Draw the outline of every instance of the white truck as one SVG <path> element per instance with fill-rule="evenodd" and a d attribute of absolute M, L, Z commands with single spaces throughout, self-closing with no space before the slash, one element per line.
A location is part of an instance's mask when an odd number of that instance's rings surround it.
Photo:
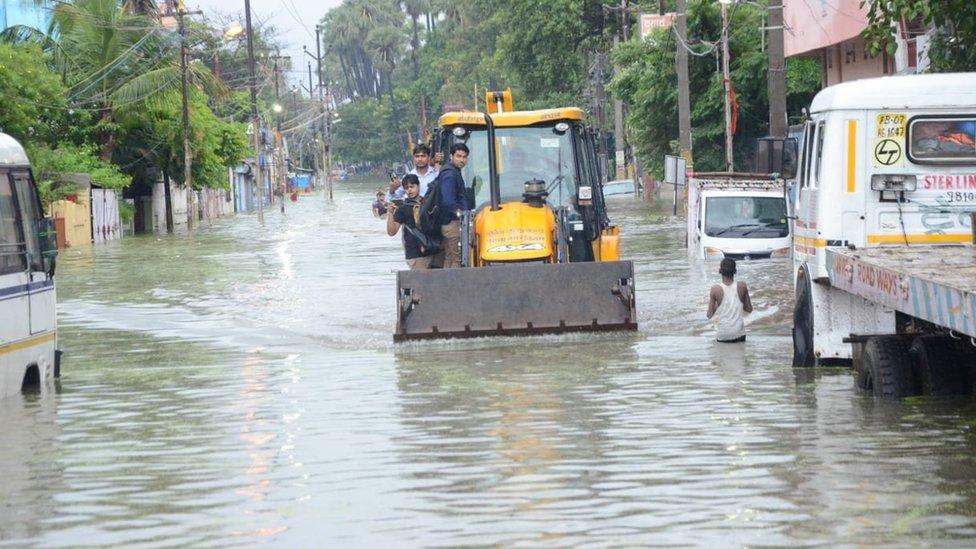
<path fill-rule="evenodd" d="M 19 143 L 8 135 L 0 133 L 0 398 L 11 395 L 29 386 L 43 386 L 42 382 L 59 375 L 59 353 L 56 349 L 57 339 L 54 276 L 54 263 L 57 250 L 53 220 L 44 217 L 26 153 Z"/>
<path fill-rule="evenodd" d="M 973 247 L 972 211 L 976 211 L 976 73 L 911 75 L 854 81 L 826 88 L 813 99 L 805 129 L 799 169 L 794 242 L 795 305 L 793 335 L 793 366 L 804 367 L 833 362 L 853 363 L 857 386 L 883 397 L 971 392 L 973 387 L 973 360 L 976 355 L 976 258 Z"/>
<path fill-rule="evenodd" d="M 792 245 L 789 207 L 782 180 L 767 175 L 743 173 L 696 173 L 688 180 L 687 223 L 689 253 L 700 258 L 713 259 L 728 257 L 735 259 L 753 259 L 775 257 L 789 257 Z"/>

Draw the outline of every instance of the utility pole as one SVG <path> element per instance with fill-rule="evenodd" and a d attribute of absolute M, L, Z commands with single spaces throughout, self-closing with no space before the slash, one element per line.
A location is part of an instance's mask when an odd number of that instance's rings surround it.
<path fill-rule="evenodd" d="M 202 12 L 188 12 L 185 8 L 182 1 L 177 1 L 176 12 L 178 24 L 178 32 L 180 39 L 180 58 L 181 82 L 183 149 L 184 165 L 184 183 L 186 192 L 187 208 L 187 228 L 191 230 L 196 220 L 197 214 L 195 196 L 192 185 L 192 157 L 190 133 L 190 122 L 188 97 L 189 93 L 189 78 L 188 74 L 189 56 L 185 15 L 197 14 Z"/>
<path fill-rule="evenodd" d="M 680 154 L 686 161 L 686 165 L 690 168 L 693 162 L 690 116 L 690 90 L 688 68 L 688 52 L 686 48 L 687 40 L 686 0 L 677 0 L 676 29 L 678 36 L 676 58 L 676 65 L 678 88 L 678 115 Z"/>
<path fill-rule="evenodd" d="M 615 147 L 615 179 L 624 179 L 626 175 L 625 166 L 625 143 L 623 123 L 623 104 L 620 98 L 615 97 L 614 102 L 614 125 Z M 619 43 L 619 37 L 615 35 L 613 41 L 615 50 Z M 613 71 L 617 71 L 616 65 Z"/>
<path fill-rule="evenodd" d="M 327 159 L 330 146 L 328 133 L 330 128 L 327 120 L 320 120 L 318 125 L 320 137 L 318 151 L 318 163 L 322 180 L 324 184 L 323 194 L 326 199 L 331 201 L 333 197 L 331 175 L 331 168 Z M 317 73 L 320 118 L 324 119 L 329 115 L 325 102 L 321 63 L 323 58 L 321 51 L 321 28 L 318 24 L 315 29 L 316 37 L 316 55 L 311 54 L 307 49 L 303 47 L 304 52 L 317 62 L 316 74 Z M 310 74 L 310 87 L 312 83 Z"/>
<path fill-rule="evenodd" d="M 258 219 L 261 224 L 264 220 L 263 209 L 263 185 L 260 162 L 261 148 L 261 124 L 257 106 L 256 73 L 253 49 L 253 36 L 250 5 L 250 0 L 245 0 L 246 27 L 249 74 L 249 82 L 253 131 L 253 142 L 255 158 L 255 174 L 257 190 L 258 212 Z"/>
<path fill-rule="evenodd" d="M 769 0 L 768 13 L 768 30 L 769 53 L 768 85 L 769 107 L 769 136 L 776 138 L 786 138 L 788 131 L 786 108 L 786 77 L 784 51 L 783 22 L 783 0 Z"/>
<path fill-rule="evenodd" d="M 291 59 L 289 56 L 281 56 L 279 50 L 272 58 L 274 62 L 274 73 L 275 103 L 273 107 L 276 116 L 275 153 L 275 157 L 277 169 L 277 183 L 280 194 L 280 210 L 283 214 L 285 210 L 286 179 L 283 148 L 283 137 L 281 133 L 281 113 L 283 109 L 280 100 L 280 73 L 279 60 Z"/>
<path fill-rule="evenodd" d="M 728 5 L 733 0 L 721 0 L 722 31 L 721 35 L 722 47 L 722 67 L 724 91 L 725 144 L 726 162 L 726 172 L 734 172 L 732 143 L 733 145 L 733 140 L 731 124 L 731 107 L 730 103 L 731 85 L 729 73 L 729 47 L 728 32 L 729 28 L 728 13 Z"/>

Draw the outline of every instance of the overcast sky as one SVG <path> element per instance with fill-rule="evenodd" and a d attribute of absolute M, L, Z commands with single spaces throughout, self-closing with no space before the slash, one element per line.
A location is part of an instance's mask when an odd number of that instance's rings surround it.
<path fill-rule="evenodd" d="M 314 28 L 328 10 L 341 4 L 342 0 L 251 0 L 252 21 L 267 21 L 278 29 L 280 40 L 285 50 L 282 54 L 291 56 L 293 65 L 300 71 L 311 58 L 303 59 L 302 46 L 306 45 L 314 53 L 315 40 L 314 35 Z M 216 19 L 216 14 L 243 15 L 244 0 L 184 0 L 188 9 L 200 9 L 205 15 Z M 294 81 L 301 75 L 291 74 L 288 79 Z"/>

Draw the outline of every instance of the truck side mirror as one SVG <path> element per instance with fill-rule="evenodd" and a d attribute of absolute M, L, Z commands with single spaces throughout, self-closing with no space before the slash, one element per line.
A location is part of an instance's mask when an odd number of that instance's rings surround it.
<path fill-rule="evenodd" d="M 58 255 L 57 236 L 54 218 L 43 218 L 36 221 L 37 229 L 37 233 L 41 258 L 41 265 L 44 272 L 53 278 L 55 270 L 56 256 Z"/>
<path fill-rule="evenodd" d="M 757 140 L 756 157 L 756 169 L 757 173 L 778 174 L 784 179 L 792 179 L 796 174 L 798 150 L 796 138 L 785 138 L 785 139 L 765 137 Z"/>

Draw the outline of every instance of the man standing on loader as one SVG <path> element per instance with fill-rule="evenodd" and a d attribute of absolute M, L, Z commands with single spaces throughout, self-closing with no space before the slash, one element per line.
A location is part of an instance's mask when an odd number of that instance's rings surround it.
<path fill-rule="evenodd" d="M 437 265 L 442 264 L 443 268 L 456 268 L 461 266 L 460 233 L 460 220 L 462 212 L 470 209 L 465 194 L 463 177 L 461 171 L 467 164 L 469 152 L 468 147 L 463 143 L 455 143 L 450 148 L 450 154 L 449 161 L 440 172 L 437 182 L 440 188 L 440 220 L 442 240 L 442 251 L 433 259 L 432 264 Z"/>
<path fill-rule="evenodd" d="M 402 206 L 397 207 L 395 202 L 389 202 L 389 212 L 387 218 L 387 231 L 389 236 L 395 236 L 403 225 L 403 243 L 406 262 L 410 270 L 425 270 L 429 268 L 430 260 L 429 249 L 431 245 L 431 238 L 420 232 L 417 226 L 417 218 L 422 199 L 419 192 L 420 182 L 417 176 L 413 174 L 408 174 L 403 178 L 401 186 L 405 192 L 405 198 Z"/>

